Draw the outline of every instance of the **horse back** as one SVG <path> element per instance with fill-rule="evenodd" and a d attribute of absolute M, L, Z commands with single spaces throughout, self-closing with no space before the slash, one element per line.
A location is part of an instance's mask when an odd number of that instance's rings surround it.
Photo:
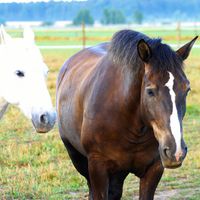
<path fill-rule="evenodd" d="M 59 87 L 62 80 L 69 69 L 73 67 L 74 69 L 76 65 L 80 67 L 80 66 L 84 65 L 84 61 L 85 61 L 87 62 L 87 70 L 90 66 L 90 62 L 87 61 L 89 60 L 94 62 L 103 56 L 107 53 L 108 43 L 101 43 L 103 44 L 99 44 L 99 45 L 84 49 L 77 53 L 73 56 L 71 57 L 64 63 L 59 72 L 57 82 L 57 91 Z M 87 59 L 84 60 L 84 57 L 88 58 Z M 86 68 L 83 69 L 86 70 Z"/>

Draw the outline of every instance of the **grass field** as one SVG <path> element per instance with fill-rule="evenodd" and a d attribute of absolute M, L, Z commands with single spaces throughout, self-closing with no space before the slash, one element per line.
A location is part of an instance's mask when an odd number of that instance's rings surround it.
<path fill-rule="evenodd" d="M 68 199 L 79 200 L 87 199 L 87 186 L 85 181 L 75 170 L 59 137 L 57 126 L 49 133 L 43 135 L 35 133 L 30 122 L 21 114 L 17 108 L 11 106 L 6 114 L 0 123 L 0 199 Z M 187 113 L 184 120 L 184 137 L 189 149 L 188 154 L 181 168 L 165 171 L 156 193 L 156 199 L 185 200 L 185 199 L 196 200 L 200 200 L 200 139 L 199 135 L 200 129 L 200 92 L 199 88 L 200 82 L 200 64 L 199 60 L 200 54 L 200 49 L 193 49 L 191 54 L 186 63 L 186 72 L 191 83 L 192 90 L 188 97 L 187 109 Z M 55 105 L 55 85 L 58 72 L 60 67 L 66 59 L 79 50 L 42 50 L 43 57 L 50 69 L 48 81 L 48 86 Z M 55 45 L 64 44 L 82 44 L 77 40 L 73 41 L 73 38 L 79 37 L 79 32 L 72 30 L 66 32 L 60 31 L 41 31 L 36 31 L 36 39 L 38 44 Z M 133 175 L 129 175 L 125 182 L 123 200 L 129 200 L 138 195 L 138 179 Z M 176 36 L 176 33 L 172 33 L 162 32 L 160 36 L 156 30 L 145 30 L 149 35 L 166 37 L 166 42 L 172 42 Z M 106 39 L 110 38 L 114 30 L 104 31 L 95 31 L 96 36 Z M 185 35 L 189 38 L 193 38 L 193 32 L 191 31 Z M 20 35 L 20 32 L 10 31 L 14 35 Z M 98 43 L 99 41 L 92 40 L 90 44 Z M 66 36 L 71 39 L 65 41 Z M 100 39 L 100 43 L 105 40 Z"/>
<path fill-rule="evenodd" d="M 69 29 L 57 29 L 59 30 L 52 29 L 48 30 L 40 29 L 35 29 L 37 44 L 40 45 L 81 45 L 82 43 L 82 32 L 81 28 L 72 29 L 68 28 Z M 194 37 L 200 34 L 200 29 L 195 30 L 183 28 L 181 29 L 180 33 L 174 28 L 175 29 L 158 28 L 150 29 L 139 27 L 128 26 L 122 28 L 130 29 L 130 28 L 134 30 L 140 31 L 148 35 L 149 36 L 157 38 L 158 37 L 163 38 L 163 41 L 166 42 L 175 44 L 180 43 L 184 43 L 188 41 Z M 86 44 L 89 45 L 93 45 L 110 40 L 113 34 L 121 28 L 117 27 L 103 28 L 95 28 L 86 27 L 85 32 L 86 30 Z M 9 30 L 9 33 L 14 36 L 21 36 L 22 32 L 18 30 Z M 199 40 L 198 42 L 197 40 L 196 44 L 200 44 Z M 177 36 L 180 34 L 180 38 Z"/>

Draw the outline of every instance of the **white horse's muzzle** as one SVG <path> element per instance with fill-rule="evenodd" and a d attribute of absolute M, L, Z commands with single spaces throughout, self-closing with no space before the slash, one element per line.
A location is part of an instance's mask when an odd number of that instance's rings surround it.
<path fill-rule="evenodd" d="M 53 128 L 56 121 L 56 114 L 55 110 L 51 110 L 53 111 L 41 111 L 37 113 L 36 112 L 32 113 L 32 122 L 35 128 L 38 133 L 45 133 L 49 131 Z"/>

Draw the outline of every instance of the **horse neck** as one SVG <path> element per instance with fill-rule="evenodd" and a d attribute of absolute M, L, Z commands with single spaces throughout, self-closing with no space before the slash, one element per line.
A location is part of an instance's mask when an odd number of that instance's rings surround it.
<path fill-rule="evenodd" d="M 4 98 L 0 97 L 0 120 L 2 118 L 9 104 Z"/>
<path fill-rule="evenodd" d="M 138 69 L 131 69 L 133 68 L 129 66 L 125 66 L 123 67 L 115 65 L 116 74 L 114 75 L 118 82 L 121 82 L 118 84 L 118 88 L 116 88 L 118 91 L 118 95 L 120 96 L 121 106 L 122 104 L 125 109 L 127 115 L 133 116 L 137 115 L 137 117 L 135 117 L 135 119 L 140 120 L 140 101 L 141 93 L 142 81 L 144 73 L 144 71 L 142 67 L 138 67 Z"/>
<path fill-rule="evenodd" d="M 128 67 L 123 68 L 121 72 L 122 79 L 123 85 L 123 92 L 126 99 L 127 103 L 132 104 L 136 104 L 137 102 L 137 107 L 140 103 L 141 90 L 142 84 L 142 80 L 144 73 L 144 71 L 142 67 L 141 67 L 136 70 L 131 69 L 133 68 L 126 66 Z"/>

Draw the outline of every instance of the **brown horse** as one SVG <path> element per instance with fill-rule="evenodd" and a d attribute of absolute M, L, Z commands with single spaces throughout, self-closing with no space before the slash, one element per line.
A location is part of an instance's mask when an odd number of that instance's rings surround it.
<path fill-rule="evenodd" d="M 65 63 L 60 72 L 57 85 L 57 106 L 59 130 L 63 142 L 75 167 L 87 180 L 90 194 L 88 199 L 101 200 L 116 200 L 122 197 L 123 183 L 128 173 L 133 173 L 140 178 L 140 199 L 153 199 L 157 185 L 163 173 L 164 168 L 175 168 L 181 166 L 187 152 L 187 148 L 184 142 L 183 137 L 182 120 L 186 110 L 186 97 L 190 87 L 189 83 L 183 70 L 183 61 L 187 58 L 192 47 L 197 37 L 175 52 L 168 45 L 161 43 L 161 39 L 151 39 L 145 35 L 131 30 L 122 30 L 115 34 L 110 43 L 106 43 L 93 47 L 85 49 L 73 56 Z"/>

